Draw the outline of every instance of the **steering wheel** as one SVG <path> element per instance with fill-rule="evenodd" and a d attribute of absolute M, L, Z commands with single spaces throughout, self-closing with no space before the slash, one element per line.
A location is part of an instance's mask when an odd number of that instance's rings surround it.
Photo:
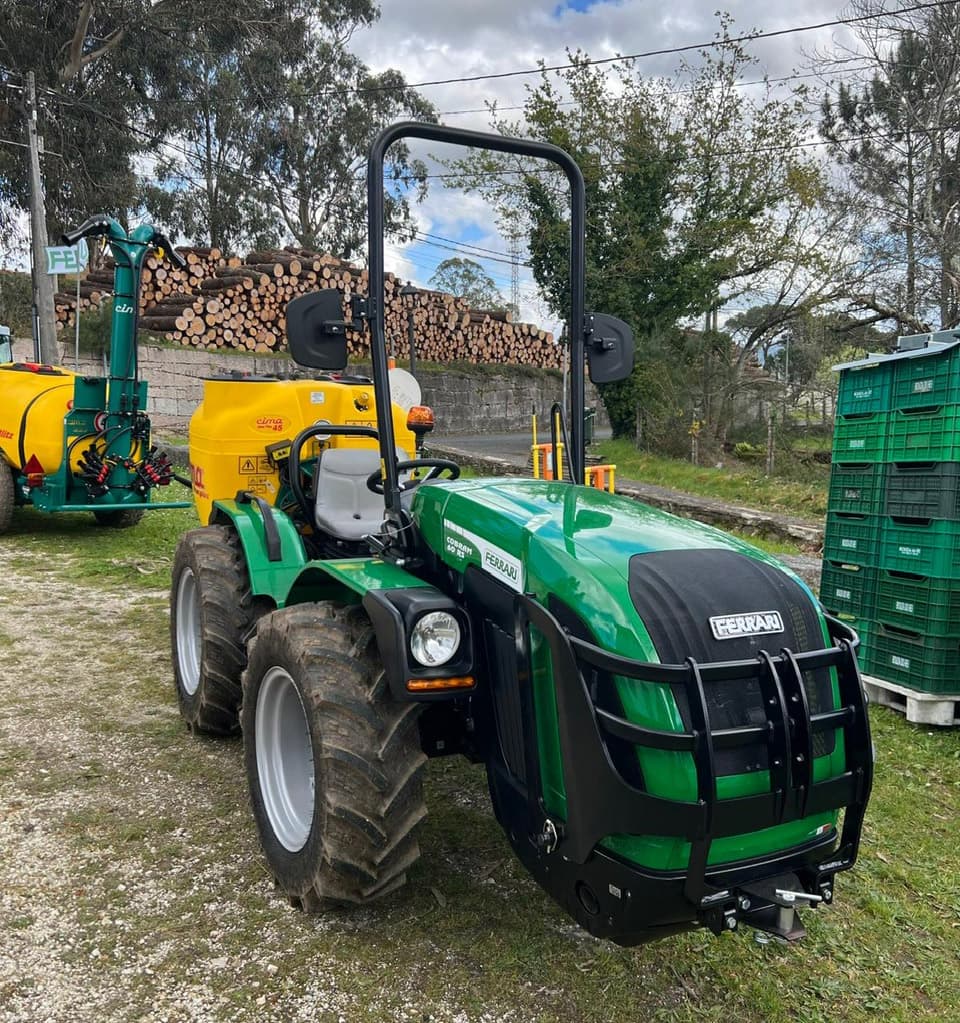
<path fill-rule="evenodd" d="M 410 460 L 400 461 L 395 465 L 398 472 L 419 468 L 430 467 L 430 471 L 424 477 L 410 479 L 402 483 L 400 487 L 401 491 L 407 491 L 425 482 L 438 478 L 443 471 L 449 472 L 449 480 L 456 480 L 460 475 L 460 467 L 455 463 L 446 459 L 434 458 L 422 458 Z M 381 470 L 378 469 L 367 478 L 366 483 L 368 489 L 377 494 L 384 494 L 384 482 Z"/>

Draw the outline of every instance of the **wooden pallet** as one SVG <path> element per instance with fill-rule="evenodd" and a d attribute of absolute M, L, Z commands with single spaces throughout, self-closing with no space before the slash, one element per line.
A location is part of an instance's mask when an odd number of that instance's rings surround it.
<path fill-rule="evenodd" d="M 888 707 L 904 714 L 908 722 L 924 725 L 949 726 L 960 725 L 960 694 L 955 695 L 926 693 L 895 683 L 869 675 L 863 675 L 863 680 L 869 701 L 878 705 Z"/>

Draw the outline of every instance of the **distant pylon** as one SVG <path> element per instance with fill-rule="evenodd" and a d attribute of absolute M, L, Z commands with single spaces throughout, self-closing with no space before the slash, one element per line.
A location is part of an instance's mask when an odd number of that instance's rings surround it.
<path fill-rule="evenodd" d="M 520 253 L 520 234 L 515 231 L 510 234 L 511 285 L 511 304 L 514 310 L 519 311 L 520 292 L 519 283 Z"/>

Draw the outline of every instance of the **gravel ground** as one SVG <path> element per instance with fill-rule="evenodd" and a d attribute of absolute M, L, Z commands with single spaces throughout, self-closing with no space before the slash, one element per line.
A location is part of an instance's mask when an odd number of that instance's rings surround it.
<path fill-rule="evenodd" d="M 306 918 L 277 896 L 262 864 L 247 804 L 239 741 L 206 742 L 188 738 L 181 725 L 169 681 L 166 592 L 71 581 L 68 554 L 49 572 L 37 561 L 26 568 L 22 540 L 0 543 L 0 850 L 0 1022 L 9 1023 L 84 1023 L 88 1021 L 331 1021 L 381 1019 L 450 1021 L 514 1019 L 510 1011 L 465 1015 L 456 992 L 434 991 L 426 1002 L 413 968 L 394 971 L 387 985 L 373 986 L 358 943 L 369 918 Z"/>

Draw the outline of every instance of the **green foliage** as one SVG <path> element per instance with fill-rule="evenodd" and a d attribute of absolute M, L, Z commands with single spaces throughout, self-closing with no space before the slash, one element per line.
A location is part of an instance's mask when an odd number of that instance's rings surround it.
<path fill-rule="evenodd" d="M 960 194 L 960 140 L 955 129 L 960 117 L 960 9 L 954 4 L 931 4 L 903 11 L 886 9 L 874 0 L 859 0 L 870 21 L 859 28 L 859 60 L 867 59 L 870 76 L 860 83 L 831 83 L 822 98 L 820 132 L 831 145 L 832 155 L 846 167 L 850 194 L 841 199 L 862 209 L 860 227 L 861 258 L 849 267 L 847 288 L 852 308 L 868 322 L 888 320 L 899 333 L 921 332 L 960 324 L 960 289 L 955 272 L 960 261 L 960 227 L 956 215 Z M 829 74 L 846 66 L 847 50 L 833 60 L 821 60 L 821 70 Z"/>
<path fill-rule="evenodd" d="M 748 359 L 774 325 L 789 320 L 815 299 L 821 301 L 832 278 L 826 267 L 829 232 L 822 223 L 814 230 L 825 188 L 822 171 L 802 147 L 807 132 L 799 96 L 783 102 L 768 91 L 757 100 L 737 85 L 755 63 L 730 35 L 730 19 L 722 15 L 714 46 L 702 52 L 699 67 L 682 66 L 677 73 L 677 90 L 665 91 L 662 80 L 645 80 L 630 60 L 611 68 L 595 66 L 582 52 L 569 54 L 572 67 L 544 73 L 527 98 L 522 124 L 495 118 L 494 127 L 505 134 L 525 134 L 559 146 L 575 157 L 587 187 L 586 275 L 588 306 L 620 316 L 635 329 L 641 356 L 632 380 L 603 390 L 615 435 L 632 436 L 647 406 L 670 405 L 677 415 L 661 418 L 673 439 L 698 405 L 718 436 Z M 485 154 L 450 164 L 459 172 L 453 183 L 482 192 L 496 202 L 502 222 L 526 225 L 533 274 L 557 316 L 567 316 L 569 238 L 567 185 L 559 175 L 514 157 Z M 739 347 L 722 343 L 710 332 L 696 345 L 675 327 L 735 299 L 768 292 L 777 278 L 774 324 L 761 322 Z M 666 399 L 657 392 L 665 378 L 672 393 Z M 673 348 L 665 351 L 661 338 L 673 336 Z M 711 402 L 707 384 L 719 393 Z M 706 370 L 719 375 L 715 386 Z"/>
<path fill-rule="evenodd" d="M 231 248 L 245 240 L 259 246 L 276 244 L 284 234 L 311 248 L 330 247 L 348 258 L 357 250 L 362 229 L 363 184 L 356 174 L 358 158 L 380 126 L 403 117 L 432 119 L 432 109 L 391 69 L 375 75 L 345 49 L 352 31 L 375 20 L 379 11 L 373 0 L 104 0 L 92 2 L 0 0 L 3 58 L 0 70 L 0 122 L 11 141 L 22 142 L 21 88 L 26 70 L 36 70 L 41 105 L 40 126 L 48 151 L 59 155 L 43 161 L 50 236 L 100 210 L 125 222 L 130 211 L 145 208 L 154 221 L 197 242 Z M 409 234 L 408 189 L 423 191 L 425 170 L 400 146 L 392 154 L 388 228 Z M 25 162 L 20 149 L 0 146 L 0 209 L 26 206 Z M 146 151 L 153 156 L 149 179 L 137 181 L 134 160 Z"/>
<path fill-rule="evenodd" d="M 111 339 L 112 313 L 112 304 L 109 300 L 79 313 L 79 347 L 82 354 L 97 356 L 109 355 Z M 66 340 L 68 335 L 65 331 L 60 340 Z"/>
<path fill-rule="evenodd" d="M 438 265 L 429 281 L 432 287 L 452 294 L 462 298 L 471 308 L 481 310 L 502 310 L 505 306 L 504 300 L 497 287 L 495 282 L 477 262 L 468 258 L 454 257 L 443 261 Z"/>
<path fill-rule="evenodd" d="M 166 84 L 165 126 L 183 139 L 186 153 L 168 152 L 158 166 L 158 182 L 145 190 L 148 207 L 157 218 L 195 237 L 210 237 L 222 247 L 234 247 L 244 240 L 257 246 L 272 245 L 284 234 L 310 249 L 326 248 L 350 259 L 365 239 L 365 194 L 361 163 L 371 141 L 382 127 L 403 117 L 434 121 L 433 107 L 405 85 L 402 75 L 391 69 L 375 75 L 344 45 L 352 30 L 375 19 L 378 9 L 368 0 L 282 0 L 258 0 L 263 11 L 257 31 L 236 40 L 227 35 L 215 48 L 198 25 L 197 44 L 182 60 L 182 75 Z M 410 237 L 409 197 L 424 195 L 426 168 L 401 145 L 391 148 L 385 216 L 388 232 Z"/>
<path fill-rule="evenodd" d="M 759 445 L 744 441 L 740 441 L 735 444 L 733 450 L 735 457 L 742 461 L 758 462 L 766 456 L 765 448 Z"/>
<path fill-rule="evenodd" d="M 9 271 L 0 271 L 0 323 L 9 326 L 14 336 L 29 337 L 32 333 L 31 318 L 32 296 L 32 288 L 29 274 Z"/>
<path fill-rule="evenodd" d="M 252 171 L 265 179 L 271 208 L 289 233 L 308 249 L 328 248 L 349 259 L 364 246 L 366 238 L 366 184 L 362 170 L 370 143 L 382 128 L 399 119 L 436 121 L 433 105 L 407 87 L 402 75 L 392 68 L 375 75 L 337 39 L 324 37 L 314 26 L 302 51 L 279 47 L 270 66 L 275 75 L 266 81 L 266 100 L 257 110 L 251 158 Z M 426 193 L 426 164 L 410 157 L 409 147 L 400 142 L 391 148 L 385 172 L 384 216 L 387 233 L 405 240 L 412 238 L 415 227 L 410 210 L 410 196 L 422 199 Z M 344 81 L 356 86 L 356 91 L 342 89 Z"/>

